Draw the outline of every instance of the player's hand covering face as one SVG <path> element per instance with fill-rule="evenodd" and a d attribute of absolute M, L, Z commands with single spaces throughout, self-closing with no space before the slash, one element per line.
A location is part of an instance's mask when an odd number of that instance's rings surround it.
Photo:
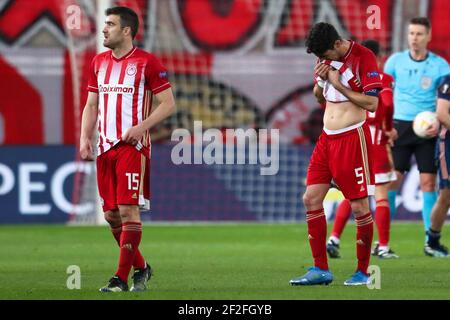
<path fill-rule="evenodd" d="M 333 68 L 331 68 L 328 72 L 328 80 L 333 86 L 337 87 L 337 86 L 340 82 L 340 75 L 339 71 Z"/>
<path fill-rule="evenodd" d="M 328 65 L 322 63 L 318 63 L 315 67 L 314 71 L 316 75 L 320 76 L 322 79 L 323 80 L 327 80 L 328 76 L 328 71 L 331 70 L 331 67 Z"/>

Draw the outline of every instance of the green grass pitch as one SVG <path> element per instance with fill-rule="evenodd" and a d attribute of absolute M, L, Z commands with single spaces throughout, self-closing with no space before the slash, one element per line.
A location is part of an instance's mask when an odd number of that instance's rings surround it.
<path fill-rule="evenodd" d="M 423 229 L 420 223 L 393 223 L 392 247 L 401 258 L 397 260 L 382 260 L 372 257 L 371 264 L 380 266 L 381 272 L 381 289 L 370 290 L 366 287 L 344 287 L 343 282 L 355 270 L 355 225 L 349 225 L 345 231 L 341 247 L 342 258 L 328 261 L 335 278 L 330 286 L 292 287 L 287 282 L 293 277 L 303 274 L 312 263 L 305 224 L 221 224 L 189 225 L 145 225 L 140 249 L 156 271 L 150 283 L 150 290 L 143 293 L 102 294 L 97 291 L 114 274 L 118 257 L 118 248 L 107 226 L 92 227 L 44 226 L 0 226 L 0 299 L 154 299 L 158 300 L 211 299 L 254 299 L 258 300 L 327 299 L 450 299 L 450 259 L 425 257 L 423 253 Z M 67 290 L 66 282 L 69 275 L 66 271 L 69 265 L 78 265 L 81 271 L 81 290 Z M 450 228 L 446 225 L 442 242 L 450 243 Z"/>

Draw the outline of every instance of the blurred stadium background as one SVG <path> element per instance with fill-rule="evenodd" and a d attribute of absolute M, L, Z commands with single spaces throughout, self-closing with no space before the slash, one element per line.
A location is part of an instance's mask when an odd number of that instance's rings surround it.
<path fill-rule="evenodd" d="M 139 46 L 156 54 L 169 70 L 178 109 L 175 115 L 152 131 L 152 193 L 151 214 L 142 216 L 144 221 L 258 221 L 277 222 L 304 221 L 304 209 L 300 200 L 304 187 L 306 170 L 313 145 L 322 125 L 320 107 L 312 97 L 312 74 L 314 58 L 305 52 L 304 39 L 310 27 L 317 21 L 330 21 L 346 37 L 359 41 L 369 38 L 379 40 L 386 55 L 406 48 L 406 22 L 413 16 L 426 15 L 431 18 L 433 29 L 432 50 L 450 60 L 449 2 L 445 0 L 384 0 L 362 1 L 337 0 L 17 0 L 0 0 L 0 201 L 1 205 L 0 224 L 15 223 L 100 223 L 93 163 L 80 163 L 77 151 L 81 110 L 86 98 L 86 80 L 90 61 L 97 51 L 99 27 L 104 25 L 103 8 L 114 5 L 127 5 L 139 12 L 141 27 L 137 40 Z M 203 120 L 203 128 L 274 128 L 279 129 L 281 142 L 278 175 L 261 177 L 259 165 L 173 165 L 170 156 L 174 143 L 170 138 L 174 128 L 192 129 L 194 120 Z M 398 197 L 398 220 L 420 220 L 422 203 L 417 171 L 413 170 L 406 178 Z M 341 195 L 334 190 L 326 201 L 327 216 L 332 219 L 334 208 Z M 369 29 L 366 21 L 375 13 L 373 5 L 380 9 L 380 29 Z"/>

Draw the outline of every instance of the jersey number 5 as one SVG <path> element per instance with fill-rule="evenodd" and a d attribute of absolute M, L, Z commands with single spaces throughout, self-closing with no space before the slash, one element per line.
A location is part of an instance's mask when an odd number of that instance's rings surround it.
<path fill-rule="evenodd" d="M 355 174 L 357 178 L 358 178 L 360 179 L 356 182 L 359 184 L 363 184 L 364 179 L 363 168 L 361 167 L 357 168 L 355 168 Z"/>

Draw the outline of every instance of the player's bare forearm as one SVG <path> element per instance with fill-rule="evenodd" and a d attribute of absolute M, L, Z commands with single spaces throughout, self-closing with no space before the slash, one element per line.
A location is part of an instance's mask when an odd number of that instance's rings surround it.
<path fill-rule="evenodd" d="M 175 110 L 175 105 L 172 90 L 168 89 L 156 95 L 157 99 L 160 103 L 156 109 L 151 113 L 151 115 L 139 124 L 127 130 L 122 137 L 123 141 L 134 145 L 140 141 L 146 132 L 159 123 L 171 115 Z"/>
<path fill-rule="evenodd" d="M 443 124 L 449 131 L 450 129 L 450 101 L 443 99 L 438 98 L 437 102 L 437 106 L 436 111 L 439 122 Z"/>
<path fill-rule="evenodd" d="M 87 101 L 83 111 L 82 118 L 81 128 L 80 139 L 92 139 L 93 133 L 97 122 L 98 112 L 98 95 L 95 93 L 89 92 Z"/>
<path fill-rule="evenodd" d="M 147 119 L 144 120 L 141 125 L 144 130 L 149 130 L 153 127 L 167 118 L 174 113 L 176 109 L 173 94 L 171 89 L 168 89 L 156 95 L 157 99 L 160 103 Z"/>
<path fill-rule="evenodd" d="M 369 96 L 362 93 L 356 92 L 344 86 L 340 81 L 340 75 L 338 70 L 332 70 L 328 72 L 328 80 L 334 87 L 337 90 L 346 97 L 352 102 L 358 106 L 366 110 L 371 112 L 375 112 L 378 106 L 378 97 Z"/>
<path fill-rule="evenodd" d="M 94 108 L 87 106 L 85 106 L 82 117 L 81 133 L 80 138 L 83 139 L 92 139 L 93 134 L 97 120 L 98 111 Z"/>
<path fill-rule="evenodd" d="M 335 89 L 342 93 L 345 96 L 352 102 L 358 106 L 366 110 L 371 112 L 375 112 L 377 110 L 378 104 L 378 97 L 376 97 L 363 94 L 365 93 L 356 92 L 344 86 L 339 82 L 339 83 L 332 85 L 336 88 Z"/>
<path fill-rule="evenodd" d="M 98 111 L 98 94 L 90 92 L 88 96 L 87 102 L 83 111 L 82 118 L 80 140 L 80 155 L 83 160 L 87 160 L 89 161 L 94 159 L 94 153 L 92 143 L 92 138 L 96 123 L 97 123 Z"/>
<path fill-rule="evenodd" d="M 315 96 L 318 103 L 322 104 L 326 102 L 326 101 L 323 95 L 323 88 L 321 88 L 317 83 L 314 87 L 313 92 Z"/>

